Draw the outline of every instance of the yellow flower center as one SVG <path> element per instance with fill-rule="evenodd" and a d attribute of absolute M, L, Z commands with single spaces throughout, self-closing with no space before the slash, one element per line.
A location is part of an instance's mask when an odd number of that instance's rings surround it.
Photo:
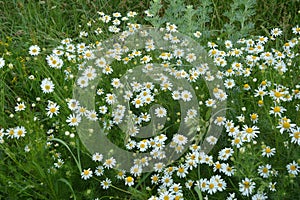
<path fill-rule="evenodd" d="M 127 182 L 130 182 L 128 183 L 133 182 L 133 178 L 130 176 L 128 177 L 127 178 Z"/>
<path fill-rule="evenodd" d="M 192 155 L 191 158 L 191 160 L 195 160 L 196 156 L 194 155 Z"/>
<path fill-rule="evenodd" d="M 118 174 L 118 176 L 123 176 L 123 172 L 121 170 Z"/>
<path fill-rule="evenodd" d="M 256 114 L 252 114 L 251 117 L 252 121 L 253 120 L 257 119 L 257 115 Z"/>
<path fill-rule="evenodd" d="M 213 93 L 218 93 L 219 91 L 219 89 L 218 88 L 214 88 L 213 91 Z"/>
<path fill-rule="evenodd" d="M 244 182 L 244 186 L 247 190 L 250 186 L 250 183 L 247 181 Z"/>
<path fill-rule="evenodd" d="M 270 153 L 271 151 L 271 149 L 270 148 L 266 148 L 265 151 L 266 153 Z"/>
<path fill-rule="evenodd" d="M 137 99 L 136 102 L 136 104 L 141 104 L 141 100 L 139 99 Z"/>
<path fill-rule="evenodd" d="M 49 111 L 52 113 L 55 113 L 56 112 L 56 108 L 54 106 L 52 109 L 51 107 Z"/>
<path fill-rule="evenodd" d="M 287 129 L 290 128 L 290 123 L 286 121 L 287 122 L 283 122 L 283 128 Z"/>
<path fill-rule="evenodd" d="M 235 144 L 239 144 L 240 143 L 240 139 L 238 138 L 237 137 L 234 141 Z"/>
<path fill-rule="evenodd" d="M 247 133 L 251 134 L 253 131 L 253 129 L 251 128 L 247 128 L 246 131 Z"/>
<path fill-rule="evenodd" d="M 155 176 L 151 179 L 155 182 L 159 181 L 158 180 L 158 177 L 156 176 Z"/>
<path fill-rule="evenodd" d="M 106 160 L 106 164 L 109 165 L 112 163 L 112 160 Z"/>
<path fill-rule="evenodd" d="M 92 73 L 89 73 L 88 72 L 87 77 L 91 78 L 89 77 L 92 77 Z"/>
<path fill-rule="evenodd" d="M 24 131 L 20 130 L 16 133 L 20 136 L 24 133 L 22 132 Z"/>
<path fill-rule="evenodd" d="M 294 135 L 294 138 L 299 139 L 300 137 L 300 132 L 296 132 L 292 135 Z"/>
<path fill-rule="evenodd" d="M 277 90 L 275 93 L 274 91 L 274 96 L 278 98 L 279 98 L 283 95 L 279 92 Z"/>
<path fill-rule="evenodd" d="M 84 170 L 84 175 L 89 175 L 89 170 Z"/>
<path fill-rule="evenodd" d="M 268 171 L 268 169 L 267 168 L 263 168 L 262 172 L 265 173 L 269 172 Z"/>
<path fill-rule="evenodd" d="M 9 133 L 9 135 L 14 135 L 14 130 L 10 130 Z"/>
<path fill-rule="evenodd" d="M 173 188 L 174 192 L 178 192 L 179 188 L 176 186 Z"/>
<path fill-rule="evenodd" d="M 275 106 L 277 107 L 274 107 L 273 111 L 276 112 L 280 112 L 280 110 L 281 110 L 279 106 Z"/>
<path fill-rule="evenodd" d="M 295 171 L 296 170 L 296 166 L 295 165 L 291 165 L 290 168 L 290 170 Z"/>
<path fill-rule="evenodd" d="M 263 100 L 259 100 L 258 103 L 259 105 L 263 105 Z"/>
<path fill-rule="evenodd" d="M 181 173 L 183 173 L 184 172 L 184 168 L 181 167 L 177 170 Z"/>

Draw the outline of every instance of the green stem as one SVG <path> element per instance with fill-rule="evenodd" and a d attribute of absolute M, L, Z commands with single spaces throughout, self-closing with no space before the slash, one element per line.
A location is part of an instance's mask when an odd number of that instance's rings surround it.
<path fill-rule="evenodd" d="M 125 193 L 131 195 L 131 193 L 127 191 L 117 187 L 113 185 L 110 185 L 111 187 L 115 189 Z"/>
<path fill-rule="evenodd" d="M 81 174 L 82 170 L 81 164 L 79 159 L 79 162 L 76 158 L 76 157 L 71 150 L 67 144 L 63 141 L 60 139 L 54 138 L 52 139 L 51 140 L 51 141 L 55 141 L 60 143 L 66 147 L 71 154 L 79 170 L 79 174 Z"/>

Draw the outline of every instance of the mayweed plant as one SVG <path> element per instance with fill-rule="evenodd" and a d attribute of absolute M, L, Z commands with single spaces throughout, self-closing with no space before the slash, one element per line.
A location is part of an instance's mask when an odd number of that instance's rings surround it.
<path fill-rule="evenodd" d="M 181 33 L 182 25 L 166 21 L 153 28 L 137 22 L 138 15 L 145 14 L 150 18 L 154 17 L 148 9 L 144 14 L 131 11 L 125 14 L 118 12 L 110 14 L 102 12 L 82 26 L 77 36 L 63 38 L 60 43 L 51 49 L 40 44 L 29 44 L 25 57 L 18 55 L 10 47 L 13 39 L 8 37 L 0 43 L 1 47 L 0 67 L 2 78 L 2 93 L 9 91 L 10 101 L 2 97 L 1 106 L 3 115 L 0 126 L 0 159 L 4 167 L 0 170 L 1 184 L 8 186 L 1 186 L 0 197 L 5 197 L 15 190 L 14 198 L 57 199 L 61 198 L 88 199 L 147 199 L 151 200 L 208 199 L 294 199 L 298 198 L 300 165 L 299 151 L 300 139 L 300 74 L 299 43 L 300 27 L 296 24 L 291 30 L 294 37 L 284 42 L 281 38 L 284 33 L 280 28 L 274 28 L 265 36 L 251 36 L 234 41 L 219 39 L 207 42 L 205 46 L 199 46 L 203 42 L 201 30 L 193 30 L 192 34 Z M 18 93 L 9 90 L 18 87 L 25 88 Z"/>

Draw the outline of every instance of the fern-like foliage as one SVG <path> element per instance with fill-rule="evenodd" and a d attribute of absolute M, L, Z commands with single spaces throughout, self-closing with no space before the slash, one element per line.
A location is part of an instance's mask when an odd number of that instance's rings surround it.
<path fill-rule="evenodd" d="M 192 5 L 185 5 L 185 0 L 165 0 L 163 4 L 160 0 L 153 0 L 150 5 L 150 7 L 147 11 L 148 16 L 145 19 L 152 24 L 156 28 L 162 27 L 166 23 L 172 23 L 177 25 L 179 31 L 188 35 L 192 35 L 194 32 L 199 31 L 202 33 L 202 39 L 208 39 L 211 35 L 212 31 L 217 31 L 211 29 L 213 28 L 211 23 L 212 19 L 215 9 L 217 9 L 213 1 L 214 0 L 202 0 L 196 8 Z M 222 30 L 216 30 L 221 33 L 219 35 L 233 40 L 237 40 L 239 38 L 247 36 L 253 29 L 255 25 L 251 22 L 251 18 L 255 14 L 255 10 L 256 0 L 233 0 L 230 9 L 224 12 L 217 11 L 217 13 L 221 13 L 222 19 L 220 18 L 220 24 L 224 24 Z"/>
<path fill-rule="evenodd" d="M 213 12 L 212 6 L 212 2 L 209 0 L 203 0 L 200 6 L 196 9 L 191 5 L 185 5 L 184 0 L 166 0 L 167 7 L 164 8 L 159 0 L 153 0 L 150 5 L 150 7 L 148 11 L 149 15 L 145 19 L 151 23 L 155 27 L 160 27 L 167 22 L 175 24 L 178 26 L 178 30 L 184 33 L 189 35 L 197 31 L 203 32 L 207 30 L 206 24 L 209 22 L 211 17 L 209 15 Z"/>
<path fill-rule="evenodd" d="M 160 15 L 160 11 L 163 6 L 162 5 L 160 1 L 161 0 L 154 0 L 150 2 L 150 8 L 146 11 L 147 13 L 147 17 L 146 15 L 145 20 L 151 23 L 153 27 L 158 28 L 162 26 L 165 22 L 165 21 Z"/>
<path fill-rule="evenodd" d="M 211 21 L 211 17 L 213 12 L 213 4 L 211 0 L 203 0 L 197 10 L 197 24 L 199 27 L 199 31 L 201 31 L 204 37 L 207 38 L 210 36 L 210 31 L 211 26 L 209 26 L 209 22 Z"/>
<path fill-rule="evenodd" d="M 255 10 L 256 0 L 234 0 L 229 11 L 224 12 L 223 15 L 228 18 L 229 22 L 225 23 L 223 31 L 224 32 L 233 40 L 247 36 L 251 31 L 254 27 L 254 23 L 250 22 L 251 17 L 255 15 Z"/>

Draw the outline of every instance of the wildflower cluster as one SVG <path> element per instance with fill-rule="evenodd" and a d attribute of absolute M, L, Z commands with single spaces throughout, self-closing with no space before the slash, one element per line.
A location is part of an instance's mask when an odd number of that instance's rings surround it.
<path fill-rule="evenodd" d="M 135 21 L 136 12 L 131 11 L 124 15 L 118 12 L 109 15 L 99 11 L 97 18 L 90 20 L 76 38 L 64 38 L 59 45 L 45 53 L 38 45 L 29 46 L 28 53 L 33 59 L 43 57 L 48 73 L 36 76 L 30 75 L 29 80 L 38 87 L 37 108 L 20 99 L 14 106 L 14 112 L 20 115 L 33 112 L 33 122 L 41 122 L 40 117 L 44 117 L 47 128 L 45 145 L 54 161 L 48 170 L 49 174 L 55 174 L 65 166 L 67 162 L 71 162 L 60 146 L 65 146 L 71 153 L 80 172 L 81 181 L 89 182 L 98 181 L 101 190 L 115 189 L 126 192 L 124 188 L 145 187 L 145 199 L 185 199 L 190 193 L 194 195 L 201 194 L 208 198 L 225 199 L 250 198 L 254 200 L 276 197 L 278 190 L 283 191 L 293 185 L 300 172 L 300 159 L 298 153 L 300 142 L 299 108 L 300 110 L 299 55 L 300 29 L 298 25 L 291 29 L 295 37 L 280 46 L 280 36 L 284 33 L 278 28 L 271 29 L 269 36 L 255 36 L 245 39 L 208 42 L 206 46 L 207 51 L 196 42 L 201 42 L 201 32 L 195 31 L 193 40 L 178 33 L 176 24 L 166 23 L 164 27 L 156 30 L 145 28 Z M 21 139 L 28 136 L 25 126 L 18 125 L 14 128 L 9 127 L 0 129 L 0 144 L 8 143 L 13 139 Z M 87 148 L 80 151 L 91 153 L 86 162 L 80 162 L 80 156 L 75 157 L 68 145 L 75 149 L 79 138 Z M 8 60 L 4 55 L 0 60 L 0 69 L 5 70 Z M 26 144 L 24 150 L 29 153 L 30 147 Z M 119 157 L 123 152 L 127 152 L 126 157 Z M 225 113 L 225 101 L 227 105 L 227 113 Z M 70 94 L 70 88 L 75 90 Z"/>

